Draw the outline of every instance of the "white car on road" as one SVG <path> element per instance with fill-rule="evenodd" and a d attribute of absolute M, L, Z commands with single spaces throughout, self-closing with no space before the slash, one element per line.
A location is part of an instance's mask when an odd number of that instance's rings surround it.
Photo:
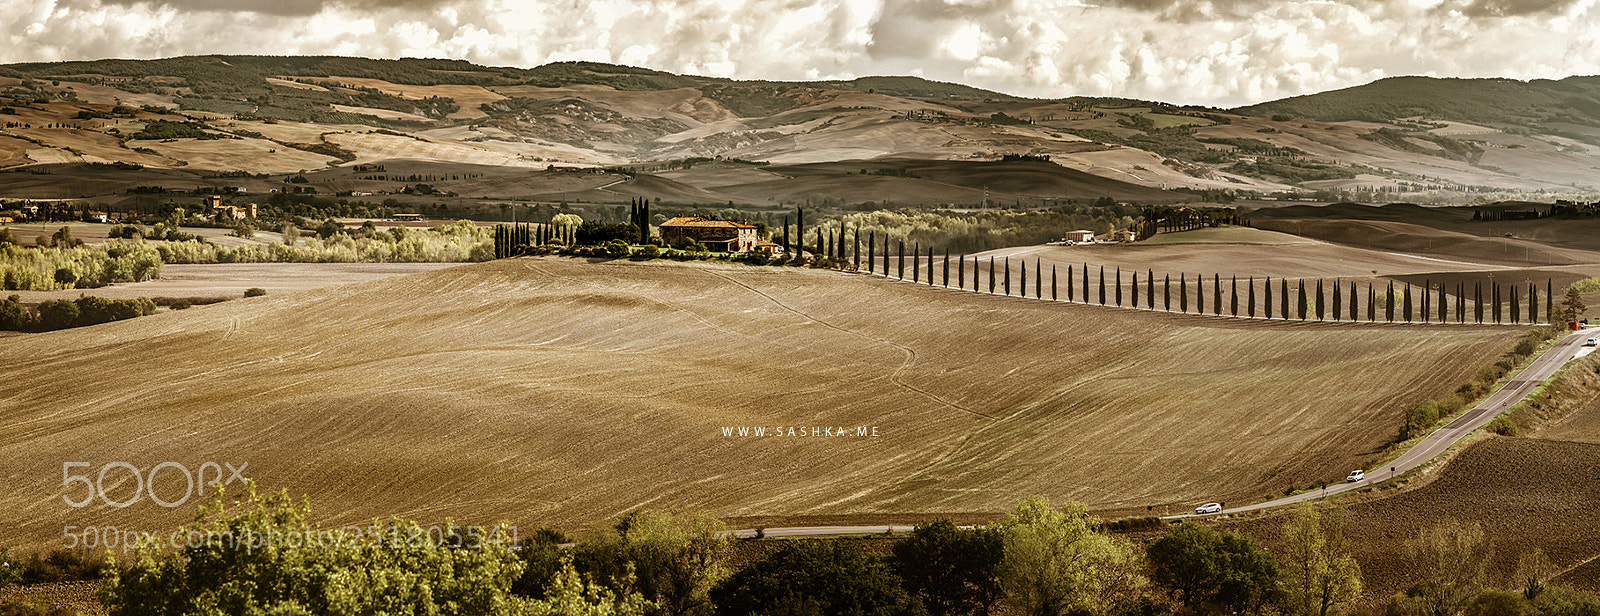
<path fill-rule="evenodd" d="M 1195 510 L 1195 513 L 1200 515 L 1217 513 L 1222 511 L 1222 505 L 1219 503 L 1213 502 L 1202 505 Z"/>
<path fill-rule="evenodd" d="M 1589 347 L 1593 347 L 1600 346 L 1600 338 L 1588 338 L 1583 346 Z"/>
<path fill-rule="evenodd" d="M 1364 480 L 1365 476 L 1364 471 L 1358 469 L 1349 473 L 1346 478 L 1346 482 L 1358 482 Z"/>

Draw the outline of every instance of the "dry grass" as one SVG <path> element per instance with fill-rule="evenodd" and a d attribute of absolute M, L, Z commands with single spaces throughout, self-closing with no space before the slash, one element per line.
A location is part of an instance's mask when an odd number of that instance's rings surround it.
<path fill-rule="evenodd" d="M 1405 405 L 1442 394 L 1510 346 L 1516 332 L 1468 328 L 1244 323 L 982 296 L 830 272 L 706 264 L 586 263 L 550 258 L 500 261 L 345 286 L 262 297 L 80 329 L 11 338 L 0 349 L 0 404 L 0 453 L 14 468 L 0 508 L 10 542 L 39 546 L 59 541 L 63 524 L 163 530 L 189 519 L 191 508 L 162 509 L 146 501 L 125 509 L 65 507 L 57 467 L 64 461 L 127 461 L 147 470 L 163 461 L 243 463 L 265 487 L 309 495 L 321 520 L 354 524 L 385 515 L 582 528 L 632 508 L 703 509 L 728 517 L 1003 511 L 1021 495 L 1040 493 L 1105 509 L 1254 498 L 1288 484 L 1338 477 L 1388 441 Z M 727 438 L 720 428 L 736 426 L 878 426 L 879 438 Z M 132 489 L 112 472 L 107 494 L 122 499 Z M 182 478 L 164 474 L 156 492 L 175 495 Z"/>
<path fill-rule="evenodd" d="M 172 142 L 142 141 L 142 147 L 147 147 L 169 158 L 188 161 L 191 168 L 226 172 L 235 171 L 278 174 L 320 169 L 340 161 L 332 157 L 287 147 L 268 140 L 247 138 L 214 140 L 180 139 Z"/>

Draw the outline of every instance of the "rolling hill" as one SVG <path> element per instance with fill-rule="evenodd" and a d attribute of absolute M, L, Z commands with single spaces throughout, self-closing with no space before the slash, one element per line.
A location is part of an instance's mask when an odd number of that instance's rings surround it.
<path fill-rule="evenodd" d="M 122 509 L 96 504 L 80 509 L 63 504 L 58 464 L 83 460 L 95 469 L 120 460 L 146 471 L 163 462 L 243 464 L 264 487 L 309 495 L 326 524 L 359 524 L 389 514 L 470 523 L 508 519 L 526 531 L 547 524 L 576 530 L 633 508 L 700 509 L 728 517 L 999 512 L 1031 492 L 1080 500 L 1097 509 L 1190 508 L 1196 500 L 1251 500 L 1293 485 L 1336 479 L 1387 445 L 1405 406 L 1447 392 L 1510 347 L 1518 332 L 1505 328 L 1239 322 L 977 295 L 828 271 L 707 264 L 600 262 L 533 258 L 504 260 L 350 285 L 255 298 L 84 328 L 7 339 L 0 349 L 0 399 L 0 455 L 8 459 L 0 518 L 17 544 L 58 543 L 63 525 L 163 531 L 187 520 L 192 510 L 142 502 Z M 112 469 L 103 482 L 109 499 L 126 499 L 136 486 L 125 470 Z M 181 473 L 165 472 L 148 489 L 170 501 L 184 489 Z M 739 427 L 765 429 L 769 436 L 737 436 Z"/>
<path fill-rule="evenodd" d="M 785 165 L 911 161 L 951 166 L 1025 155 L 1095 179 L 1090 184 L 1018 177 L 986 186 L 999 202 L 1030 198 L 1172 200 L 1199 197 L 1150 192 L 1182 188 L 1210 196 L 1296 193 L 1379 200 L 1450 198 L 1499 191 L 1511 196 L 1590 195 L 1597 191 L 1592 170 L 1600 166 L 1600 124 L 1594 78 L 1547 81 L 1390 79 L 1365 86 L 1226 111 L 1106 98 L 1026 99 L 956 84 L 893 76 L 810 82 L 737 81 L 586 62 L 564 62 L 529 68 L 476 66 L 462 61 L 331 57 L 202 56 L 159 59 L 16 64 L 0 67 L 0 168 L 13 169 L 77 163 L 119 163 L 206 175 L 261 174 L 278 183 L 305 171 L 387 163 L 490 165 L 515 173 L 555 166 L 603 167 L 637 174 L 668 171 L 687 161 L 730 159 Z M 835 185 L 775 190 L 757 183 L 720 191 L 690 182 L 661 196 L 684 203 L 764 203 L 777 198 L 960 206 L 981 200 L 984 187 L 955 183 L 970 190 L 874 178 L 872 187 Z M 117 189 L 58 189 L 50 198 L 116 199 Z M 9 181 L 20 178 L 0 174 L 0 197 L 44 197 Z M 642 188 L 581 196 L 612 204 L 649 192 Z M 501 197 L 456 191 L 465 199 Z M 564 191 L 529 190 L 518 198 Z M 183 124 L 183 131 L 146 130 Z"/>

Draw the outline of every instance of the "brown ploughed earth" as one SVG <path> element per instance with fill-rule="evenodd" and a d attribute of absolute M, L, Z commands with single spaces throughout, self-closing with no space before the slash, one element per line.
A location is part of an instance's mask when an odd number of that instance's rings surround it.
<path fill-rule="evenodd" d="M 1404 591 L 1417 581 L 1404 544 L 1421 530 L 1448 518 L 1480 524 L 1495 548 L 1488 570 L 1488 584 L 1506 588 L 1522 554 L 1536 548 L 1543 550 L 1553 566 L 1551 581 L 1557 585 L 1600 592 L 1600 510 L 1594 506 L 1600 502 L 1600 399 L 1592 376 L 1571 380 L 1563 393 L 1578 410 L 1524 437 L 1483 436 L 1460 449 L 1447 463 L 1424 471 L 1420 487 L 1385 496 L 1357 496 L 1348 505 L 1356 552 L 1367 587 L 1365 603 L 1380 606 L 1396 593 Z M 1222 528 L 1242 531 L 1275 548 L 1281 540 L 1281 527 L 1289 512 L 1285 510 L 1257 518 L 1222 522 Z M 1592 358 L 1575 362 L 1568 370 L 1595 371 L 1600 364 Z"/>
<path fill-rule="evenodd" d="M 10 460 L 0 504 L 8 542 L 25 547 L 60 546 L 69 527 L 163 532 L 189 520 L 194 502 L 166 509 L 147 495 L 174 502 L 185 491 L 184 474 L 168 466 L 129 507 L 69 506 L 84 490 L 63 489 L 62 465 L 93 476 L 117 461 L 145 472 L 168 461 L 196 472 L 205 461 L 240 466 L 264 488 L 309 496 L 317 520 L 343 526 L 395 514 L 429 523 L 510 521 L 526 531 L 545 524 L 576 531 L 639 506 L 745 519 L 1004 512 L 1029 493 L 1084 502 L 1096 510 L 1185 509 L 1209 500 L 1250 501 L 1288 485 L 1336 479 L 1386 445 L 1406 406 L 1446 393 L 1507 350 L 1521 332 L 1508 328 L 1243 322 L 980 295 L 830 271 L 719 264 L 527 258 L 469 265 L 367 282 L 245 299 L 103 325 L 7 338 L 0 355 L 0 456 Z M 127 467 L 113 466 L 101 480 L 108 502 L 133 498 L 136 484 Z M 768 436 L 738 436 L 740 427 L 767 429 Z"/>

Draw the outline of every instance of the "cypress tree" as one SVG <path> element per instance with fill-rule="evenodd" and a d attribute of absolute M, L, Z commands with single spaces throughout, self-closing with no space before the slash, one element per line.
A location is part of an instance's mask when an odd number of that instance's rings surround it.
<path fill-rule="evenodd" d="M 1253 276 L 1247 279 L 1247 295 L 1246 308 L 1248 317 L 1254 318 L 1256 314 L 1256 302 L 1254 281 Z"/>
<path fill-rule="evenodd" d="M 980 277 L 980 263 L 979 258 L 975 256 L 974 258 L 973 279 L 973 291 L 976 292 L 980 291 L 979 279 Z"/>
<path fill-rule="evenodd" d="M 1335 321 L 1339 321 L 1342 310 L 1341 293 L 1341 281 L 1337 279 L 1332 286 L 1332 316 Z"/>
<path fill-rule="evenodd" d="M 1494 293 L 1494 323 L 1498 323 L 1501 322 L 1501 306 L 1499 306 L 1499 282 L 1495 282 L 1490 284 L 1490 293 Z"/>
<path fill-rule="evenodd" d="M 1481 324 L 1483 320 L 1482 285 L 1481 281 L 1475 282 L 1474 295 L 1474 314 L 1475 322 Z"/>
<path fill-rule="evenodd" d="M 867 270 L 869 274 L 875 273 L 876 268 L 874 255 L 876 242 L 875 231 L 869 232 L 869 236 L 867 244 Z"/>
<path fill-rule="evenodd" d="M 1264 318 L 1271 319 L 1273 314 L 1273 298 L 1271 281 L 1270 276 L 1265 278 L 1263 288 L 1264 293 L 1263 304 Z"/>
<path fill-rule="evenodd" d="M 1187 313 L 1188 302 L 1186 278 L 1186 274 L 1180 272 L 1180 292 L 1179 296 L 1180 300 L 1180 312 Z"/>
<path fill-rule="evenodd" d="M 1517 296 L 1517 286 L 1512 284 L 1509 288 L 1509 295 L 1510 323 L 1520 323 L 1520 302 Z"/>
<path fill-rule="evenodd" d="M 1413 305 L 1412 296 L 1411 285 L 1407 282 L 1403 287 L 1403 308 L 1405 320 L 1408 323 L 1412 321 L 1412 309 Z"/>
<path fill-rule="evenodd" d="M 854 265 L 855 269 L 859 270 L 861 265 L 860 229 L 860 225 L 859 221 L 856 225 L 856 230 L 852 237 L 853 243 L 852 249 Z"/>
<path fill-rule="evenodd" d="M 1352 280 L 1349 293 L 1349 320 L 1356 323 L 1359 319 L 1358 305 L 1359 303 L 1359 293 L 1357 283 Z"/>
<path fill-rule="evenodd" d="M 1323 280 L 1319 278 L 1317 282 L 1315 302 L 1315 309 L 1317 320 L 1324 321 L 1325 314 Z"/>
<path fill-rule="evenodd" d="M 1115 300 L 1118 307 L 1122 307 L 1122 292 L 1120 267 L 1117 267 L 1115 271 Z"/>
<path fill-rule="evenodd" d="M 1011 296 L 1011 281 L 1009 265 L 1009 256 L 1005 256 L 1003 259 L 1003 273 L 1004 277 L 1003 288 L 1004 292 L 1007 296 Z"/>
<path fill-rule="evenodd" d="M 1466 314 L 1465 301 L 1465 291 L 1464 282 L 1458 281 L 1458 287 L 1456 297 L 1456 323 L 1464 323 Z"/>
<path fill-rule="evenodd" d="M 1057 267 L 1054 263 L 1052 266 L 1052 301 L 1059 301 L 1058 294 Z"/>
<path fill-rule="evenodd" d="M 950 255 L 947 247 L 945 250 L 944 257 L 942 263 L 943 276 L 942 277 L 942 286 L 949 287 L 949 263 Z"/>
<path fill-rule="evenodd" d="M 1285 320 L 1293 319 L 1293 313 L 1291 312 L 1290 303 L 1289 289 L 1287 285 L 1287 278 L 1280 278 L 1280 313 Z"/>
<path fill-rule="evenodd" d="M 1084 263 L 1082 267 L 1082 291 L 1083 303 L 1087 304 L 1091 302 L 1090 296 L 1089 273 L 1087 263 Z"/>
<path fill-rule="evenodd" d="M 1305 280 L 1301 280 L 1297 286 L 1298 312 L 1299 320 L 1305 321 L 1307 317 L 1307 311 L 1308 305 L 1306 289 L 1307 285 Z"/>
<path fill-rule="evenodd" d="M 1146 298 L 1147 306 L 1150 310 L 1155 310 L 1154 284 L 1153 269 L 1147 269 L 1147 276 L 1146 280 L 1147 288 Z"/>
<path fill-rule="evenodd" d="M 1220 275 L 1214 273 L 1213 280 L 1213 315 L 1222 315 L 1222 296 L 1220 284 Z"/>
<path fill-rule="evenodd" d="M 1042 299 L 1042 266 L 1040 258 L 1036 258 L 1035 273 L 1035 287 L 1036 299 Z"/>
<path fill-rule="evenodd" d="M 1074 286 L 1073 282 L 1074 276 L 1074 269 L 1069 266 L 1068 269 L 1067 292 L 1067 301 L 1070 302 L 1074 301 Z"/>
<path fill-rule="evenodd" d="M 903 280 L 904 268 L 904 240 L 898 240 L 897 263 L 897 279 Z"/>
<path fill-rule="evenodd" d="M 1019 281 L 1020 289 L 1019 296 L 1026 297 L 1027 287 L 1027 269 L 1025 259 L 1020 262 L 1020 270 Z"/>
<path fill-rule="evenodd" d="M 1385 300 L 1385 315 L 1387 323 L 1395 321 L 1395 296 L 1393 283 L 1392 279 L 1388 284 L 1388 289 Z"/>
<path fill-rule="evenodd" d="M 932 285 L 934 284 L 934 249 L 930 246 L 927 250 L 928 275 L 927 280 L 927 284 Z"/>
<path fill-rule="evenodd" d="M 1448 312 L 1448 298 L 1446 294 L 1446 283 L 1442 282 L 1438 290 L 1439 293 L 1437 303 L 1437 316 L 1438 322 L 1442 324 L 1447 322 Z"/>
<path fill-rule="evenodd" d="M 965 254 L 958 255 L 958 282 L 957 289 L 965 289 Z"/>
<path fill-rule="evenodd" d="M 1164 274 L 1164 309 L 1170 313 L 1171 310 L 1170 274 Z"/>
<path fill-rule="evenodd" d="M 1107 304 L 1106 285 L 1106 281 L 1104 275 L 1104 268 L 1102 264 L 1099 269 L 1098 292 L 1098 298 L 1099 304 L 1103 306 Z"/>
<path fill-rule="evenodd" d="M 1527 322 L 1530 324 L 1537 324 L 1539 321 L 1537 315 L 1537 287 L 1535 283 L 1530 282 L 1528 291 L 1526 297 L 1528 301 L 1527 314 Z"/>
<path fill-rule="evenodd" d="M 1132 279 L 1130 289 L 1130 307 L 1137 309 L 1139 304 L 1139 281 L 1137 272 L 1135 269 L 1132 273 Z"/>
<path fill-rule="evenodd" d="M 995 260 L 992 255 L 989 260 L 988 277 L 988 292 L 991 294 L 995 293 L 996 289 L 995 272 Z"/>
<path fill-rule="evenodd" d="M 1547 320 L 1553 325 L 1556 321 L 1556 317 L 1553 311 L 1553 279 L 1547 277 L 1547 287 L 1545 297 L 1545 312 Z"/>
<path fill-rule="evenodd" d="M 797 207 L 797 218 L 794 238 L 795 250 L 798 255 L 803 255 L 804 251 L 804 214 L 803 207 Z M 885 257 L 887 260 L 887 246 L 886 244 Z"/>

